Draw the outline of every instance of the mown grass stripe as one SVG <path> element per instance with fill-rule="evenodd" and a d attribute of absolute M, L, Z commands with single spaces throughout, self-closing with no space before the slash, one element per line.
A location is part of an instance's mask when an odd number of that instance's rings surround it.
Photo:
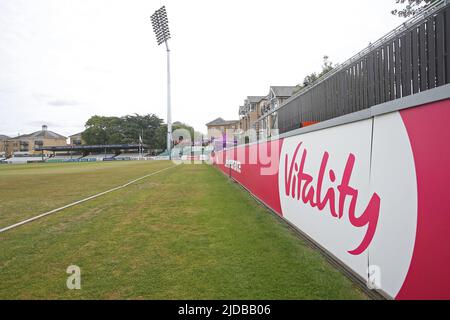
<path fill-rule="evenodd" d="M 99 197 L 115 191 L 121 189 L 125 188 L 137 182 L 149 177 L 160 173 L 173 168 L 177 166 L 172 166 L 165 168 L 149 174 L 145 175 L 141 177 L 128 182 L 124 184 L 105 191 L 99 193 L 89 197 L 82 199 L 61 207 L 52 210 L 33 217 L 14 224 L 1 229 L 0 228 L 0 233 L 2 233 L 15 228 L 34 221 L 44 217 L 61 211 L 66 209 L 88 201 Z"/>

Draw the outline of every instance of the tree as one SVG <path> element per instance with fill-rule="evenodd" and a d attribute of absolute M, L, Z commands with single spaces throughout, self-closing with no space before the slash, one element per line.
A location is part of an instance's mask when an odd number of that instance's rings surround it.
<path fill-rule="evenodd" d="M 148 149 L 166 149 L 167 129 L 167 124 L 164 124 L 162 119 L 153 114 L 142 115 L 136 114 L 119 117 L 113 117 L 93 116 L 85 124 L 86 129 L 82 134 L 83 140 L 89 145 L 122 144 L 139 144 L 141 136 L 143 143 Z M 197 133 L 192 126 L 179 122 L 174 122 L 172 131 L 179 129 L 185 129 L 190 133 L 191 137 L 198 137 L 202 133 Z"/>
<path fill-rule="evenodd" d="M 120 129 L 122 134 L 122 143 L 133 144 L 139 144 L 139 137 L 141 136 L 144 144 L 152 149 L 159 149 L 160 145 L 157 140 L 156 137 L 158 129 L 162 126 L 163 120 L 153 114 L 149 114 L 145 115 L 133 114 L 135 115 L 127 115 L 121 118 L 122 120 Z"/>
<path fill-rule="evenodd" d="M 296 93 L 305 88 L 317 82 L 318 80 L 329 72 L 333 70 L 337 65 L 334 65 L 330 60 L 329 62 L 329 58 L 326 54 L 323 58 L 323 63 L 321 72 L 317 74 L 315 72 L 310 74 L 305 77 L 302 84 L 297 85 L 295 91 L 294 89 L 294 93 Z"/>
<path fill-rule="evenodd" d="M 173 123 L 172 130 L 173 132 L 179 129 L 183 129 L 189 132 L 190 138 L 190 140 L 196 142 L 200 142 L 202 139 L 203 134 L 201 132 L 195 131 L 195 129 L 191 126 L 187 124 L 178 121 Z M 176 141 L 179 137 L 173 137 L 174 141 Z"/>
<path fill-rule="evenodd" d="M 167 148 L 167 124 L 162 124 L 156 131 L 154 139 L 154 149 L 166 150 Z"/>
<path fill-rule="evenodd" d="M 184 123 L 176 121 L 176 122 L 173 123 L 172 128 L 172 132 L 173 132 L 179 129 L 184 129 L 188 131 L 190 135 L 191 141 L 194 137 L 194 132 L 195 132 L 194 128 Z M 177 140 L 177 137 L 173 137 L 173 139 Z"/>
<path fill-rule="evenodd" d="M 98 144 L 102 145 L 107 144 L 139 144 L 140 140 L 139 137 L 142 137 L 143 143 L 151 149 L 158 149 L 162 146 L 159 139 L 159 131 L 163 124 L 163 120 L 152 114 L 144 115 L 135 114 L 122 117 L 113 117 L 93 116 L 86 122 L 85 126 L 86 128 L 82 135 L 83 140 L 89 145 L 94 145 Z"/>
<path fill-rule="evenodd" d="M 120 131 L 120 125 L 121 119 L 117 117 L 105 117 L 96 115 L 92 117 L 87 121 L 85 125 L 86 129 L 82 134 L 82 139 L 89 145 L 99 145 L 120 143 L 122 137 Z"/>
<path fill-rule="evenodd" d="M 399 4 L 403 7 L 400 9 L 395 9 L 391 11 L 392 14 L 397 16 L 406 18 L 415 15 L 418 11 L 424 7 L 429 5 L 437 1 L 438 0 L 395 0 L 397 4 Z"/>

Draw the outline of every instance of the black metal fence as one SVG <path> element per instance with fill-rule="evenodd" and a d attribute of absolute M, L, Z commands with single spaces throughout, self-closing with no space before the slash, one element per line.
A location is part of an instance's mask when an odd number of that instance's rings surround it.
<path fill-rule="evenodd" d="M 408 25 L 394 31 L 389 35 L 350 60 L 316 84 L 304 90 L 286 102 L 283 106 L 278 109 L 278 122 L 279 132 L 282 133 L 299 128 L 306 122 L 319 122 L 368 108 L 372 106 L 420 92 L 450 83 L 450 5 L 443 2 L 434 10 L 430 9 L 419 20 L 415 19 Z"/>

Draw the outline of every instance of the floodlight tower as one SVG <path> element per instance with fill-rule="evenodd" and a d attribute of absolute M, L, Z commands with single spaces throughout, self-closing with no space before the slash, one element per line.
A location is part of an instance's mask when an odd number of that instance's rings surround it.
<path fill-rule="evenodd" d="M 170 69 L 170 50 L 168 44 L 168 40 L 171 38 L 168 24 L 168 20 L 166 11 L 165 6 L 163 6 L 155 12 L 151 17 L 152 23 L 158 45 L 165 43 L 166 47 L 167 57 L 167 149 L 169 153 L 169 158 L 171 161 L 172 137 L 172 131 L 171 108 L 171 92 Z"/>

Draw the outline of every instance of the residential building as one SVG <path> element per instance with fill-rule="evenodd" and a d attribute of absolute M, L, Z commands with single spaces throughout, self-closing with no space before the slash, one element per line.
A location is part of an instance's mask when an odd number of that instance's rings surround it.
<path fill-rule="evenodd" d="M 265 133 L 267 137 L 271 137 L 274 132 L 278 130 L 278 125 L 277 112 L 272 112 L 282 106 L 284 102 L 290 98 L 294 94 L 295 86 L 271 86 L 267 98 L 265 105 L 262 107 L 260 116 L 264 116 L 271 112 L 271 114 L 260 121 L 258 121 L 259 125 L 260 131 Z"/>
<path fill-rule="evenodd" d="M 208 137 L 209 139 L 214 140 L 219 139 L 230 140 L 234 139 L 239 132 L 239 120 L 225 120 L 220 117 L 206 124 Z"/>
<path fill-rule="evenodd" d="M 10 149 L 10 155 L 16 152 L 27 154 L 37 154 L 42 152 L 34 150 L 38 147 L 57 146 L 67 146 L 67 137 L 63 136 L 52 131 L 49 131 L 46 125 L 42 125 L 42 130 L 30 134 L 26 134 L 13 138 L 9 139 Z"/>
<path fill-rule="evenodd" d="M 239 126 L 241 132 L 246 132 L 251 129 L 261 115 L 261 109 L 265 102 L 267 97 L 261 96 L 248 96 L 245 101 L 243 106 L 239 107 L 239 117 L 240 115 Z M 254 128 L 257 129 L 259 128 Z"/>
<path fill-rule="evenodd" d="M 1 135 L 0 133 L 0 158 L 2 158 L 8 156 L 9 156 L 10 152 L 9 149 L 11 148 L 10 145 L 11 145 L 10 140 L 11 138 L 5 135 Z"/>
<path fill-rule="evenodd" d="M 85 144 L 85 142 L 82 138 L 82 132 L 69 136 L 69 144 L 72 146 L 79 146 Z"/>

